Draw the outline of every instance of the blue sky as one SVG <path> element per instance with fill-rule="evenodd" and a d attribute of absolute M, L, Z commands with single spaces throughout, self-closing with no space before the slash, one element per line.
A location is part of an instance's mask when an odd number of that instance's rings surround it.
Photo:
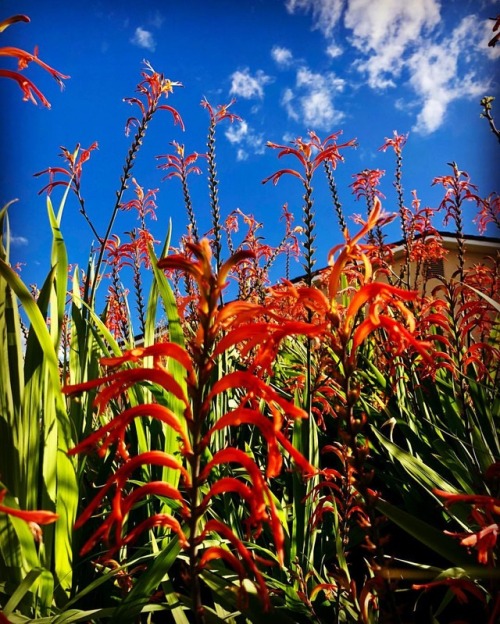
<path fill-rule="evenodd" d="M 171 79 L 184 84 L 167 101 L 181 113 L 187 129 L 183 134 L 166 112 L 153 119 L 133 173 L 144 189 L 157 189 L 158 219 L 151 227 L 156 238 L 162 239 L 172 218 L 174 242 L 185 232 L 186 218 L 178 181 L 161 181 L 163 173 L 156 168 L 156 155 L 172 152 L 171 140 L 185 143 L 187 152 L 204 152 L 209 115 L 198 105 L 204 96 L 215 106 L 236 99 L 233 109 L 244 121 L 219 125 L 217 149 L 222 216 L 238 208 L 264 222 L 263 234 L 270 244 L 277 244 L 282 236 L 281 207 L 286 201 L 300 225 L 302 189 L 298 180 L 283 178 L 277 187 L 260 181 L 281 167 L 294 165 L 265 146 L 267 140 L 283 144 L 314 129 L 321 137 L 342 129 L 341 141 L 356 138 L 360 147 L 345 152 L 346 161 L 334 172 L 346 213 L 364 213 L 364 206 L 350 194 L 352 175 L 368 167 L 387 170 L 381 188 L 385 195 L 384 208 L 390 212 L 397 210 L 393 185 L 394 154 L 376 151 L 393 132 L 410 133 L 404 153 L 404 186 L 407 205 L 415 188 L 424 204 L 436 207 L 443 193 L 431 185 L 433 177 L 450 173 L 446 163 L 455 160 L 461 169 L 468 171 L 483 197 L 497 189 L 498 145 L 480 111 L 479 100 L 485 95 L 498 95 L 498 61 L 500 47 L 488 48 L 493 23 L 487 19 L 500 13 L 500 3 L 487 0 L 271 0 L 97 1 L 80 2 L 9 0 L 0 2 L 3 18 L 20 12 L 30 16 L 31 24 L 15 24 L 0 35 L 0 45 L 12 45 L 31 51 L 38 44 L 40 58 L 70 77 L 62 94 L 51 78 L 33 64 L 26 71 L 53 104 L 50 110 L 24 102 L 15 83 L 1 79 L 3 141 L 0 174 L 0 203 L 19 199 L 9 210 L 12 232 L 12 262 L 23 261 L 22 278 L 27 282 L 41 284 L 49 269 L 50 238 L 44 197 L 36 193 L 45 182 L 32 174 L 59 163 L 60 145 L 72 150 L 78 142 L 85 147 L 98 140 L 99 147 L 85 167 L 82 190 L 90 216 L 98 232 L 104 233 L 130 139 L 124 136 L 124 124 L 133 111 L 122 99 L 133 95 L 145 59 Z M 314 183 L 317 228 L 318 266 L 326 264 L 328 250 L 341 240 L 325 182 L 319 179 Z M 91 233 L 72 198 L 66 206 L 62 227 L 72 262 L 85 266 L 92 241 Z M 190 178 L 193 201 L 201 230 L 210 228 L 206 167 L 203 175 Z M 133 214 L 121 213 L 113 230 L 120 236 L 138 224 Z M 15 69 L 14 60 L 1 57 L 1 67 Z M 477 234 L 471 215 L 467 217 L 467 233 Z M 401 238 L 396 225 L 391 226 L 388 238 Z M 291 268 L 295 276 L 302 272 L 298 263 Z M 56 206 L 60 195 L 55 190 L 52 198 Z"/>

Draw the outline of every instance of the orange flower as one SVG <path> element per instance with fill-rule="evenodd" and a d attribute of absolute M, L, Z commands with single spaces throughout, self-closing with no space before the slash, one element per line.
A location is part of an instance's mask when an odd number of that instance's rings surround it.
<path fill-rule="evenodd" d="M 23 520 L 28 523 L 30 529 L 36 541 L 40 542 L 42 537 L 41 530 L 39 526 L 49 524 L 56 522 L 59 516 L 55 513 L 47 511 L 35 510 L 30 511 L 15 509 L 1 504 L 3 501 L 7 493 L 6 489 L 0 491 L 0 513 L 4 513 L 10 516 L 22 519 Z"/>
<path fill-rule="evenodd" d="M 0 56 L 4 56 L 13 57 L 18 59 L 18 72 L 4 69 L 0 69 L 0 77 L 5 77 L 16 81 L 23 92 L 25 101 L 29 100 L 37 105 L 37 98 L 45 107 L 50 108 L 50 103 L 32 81 L 20 73 L 23 70 L 32 62 L 36 63 L 51 75 L 63 89 L 63 80 L 70 77 L 63 74 L 53 68 L 41 60 L 38 56 L 38 49 L 36 48 L 32 54 L 18 48 L 9 46 L 0 47 Z M 0 22 L 0 33 L 4 31 L 8 26 L 18 22 L 30 22 L 29 16 L 21 15 L 15 15 Z"/>
<path fill-rule="evenodd" d="M 460 604 L 466 604 L 468 601 L 468 593 L 472 595 L 479 600 L 484 603 L 486 602 L 485 596 L 481 589 L 470 580 L 462 578 L 447 578 L 423 584 L 415 584 L 411 587 L 416 590 L 422 590 L 427 591 L 435 587 L 440 587 L 444 586 L 449 588 L 457 598 Z"/>
<path fill-rule="evenodd" d="M 473 547 L 478 553 L 478 562 L 484 565 L 491 564 L 494 560 L 494 552 L 500 530 L 499 522 L 495 522 L 494 516 L 500 516 L 500 500 L 491 496 L 485 495 L 472 495 L 446 492 L 435 488 L 433 492 L 441 498 L 445 499 L 443 504 L 447 507 L 457 503 L 468 503 L 472 505 L 472 510 L 469 517 L 480 527 L 477 531 L 456 533 L 445 531 L 445 533 L 454 537 L 459 538 L 462 545 L 468 548 Z"/>
<path fill-rule="evenodd" d="M 270 142 L 266 142 L 268 147 L 281 150 L 278 154 L 278 158 L 288 155 L 292 155 L 296 157 L 303 167 L 306 177 L 311 176 L 321 163 L 327 162 L 335 168 L 338 162 L 343 161 L 343 157 L 340 153 L 340 149 L 348 147 L 356 147 L 356 142 L 354 139 L 339 145 L 336 141 L 342 132 L 333 133 L 322 141 L 319 138 L 313 131 L 309 131 L 309 141 L 298 138 L 291 142 L 291 146 L 281 145 Z M 291 169 L 283 169 L 262 180 L 264 184 L 271 180 L 276 185 L 281 177 L 286 174 L 292 175 L 305 182 L 304 176 L 295 170 Z"/>
<path fill-rule="evenodd" d="M 210 117 L 212 123 L 216 124 L 225 119 L 229 119 L 232 124 L 235 121 L 241 121 L 241 118 L 237 115 L 228 111 L 229 107 L 233 105 L 236 100 L 232 99 L 228 104 L 224 105 L 219 105 L 214 109 L 205 97 L 201 102 L 201 106 L 207 110 L 208 110 Z"/>

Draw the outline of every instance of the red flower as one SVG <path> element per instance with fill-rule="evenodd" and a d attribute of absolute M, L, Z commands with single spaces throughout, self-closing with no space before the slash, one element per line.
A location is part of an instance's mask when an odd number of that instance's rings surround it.
<path fill-rule="evenodd" d="M 241 118 L 237 115 L 228 111 L 229 107 L 233 105 L 236 100 L 232 99 L 228 104 L 224 105 L 218 105 L 215 110 L 206 98 L 201 101 L 201 106 L 208 110 L 210 117 L 211 123 L 216 124 L 225 119 L 229 119 L 232 124 L 235 121 L 241 121 Z"/>
<path fill-rule="evenodd" d="M 31 510 L 29 511 L 17 509 L 3 505 L 2 503 L 7 493 L 6 489 L 0 491 L 0 513 L 4 513 L 10 516 L 22 519 L 23 520 L 28 523 L 30 529 L 36 541 L 40 542 L 42 537 L 41 530 L 39 526 L 49 524 L 56 522 L 59 516 L 55 513 L 47 511 L 37 510 Z"/>
<path fill-rule="evenodd" d="M 361 172 L 353 175 L 354 181 L 350 186 L 353 190 L 353 193 L 358 201 L 360 197 L 365 197 L 372 201 L 375 196 L 382 198 L 385 196 L 375 187 L 379 186 L 381 177 L 385 176 L 385 171 L 378 169 L 366 169 Z"/>
<path fill-rule="evenodd" d="M 432 490 L 441 498 L 445 499 L 444 504 L 446 507 L 458 503 L 468 503 L 472 505 L 472 510 L 469 517 L 480 527 L 477 532 L 457 533 L 445 531 L 447 534 L 460 539 L 460 544 L 468 548 L 473 547 L 478 551 L 478 561 L 485 565 L 493 563 L 495 557 L 494 552 L 496 545 L 500 528 L 498 522 L 495 522 L 494 516 L 500 516 L 500 500 L 491 496 L 485 495 L 471 495 L 447 492 L 437 489 Z"/>
<path fill-rule="evenodd" d="M 393 139 L 387 138 L 386 137 L 385 142 L 379 149 L 379 151 L 386 151 L 390 147 L 392 147 L 397 155 L 401 155 L 402 150 L 406 143 L 408 138 L 408 133 L 403 135 L 398 134 L 397 131 L 393 131 Z"/>
<path fill-rule="evenodd" d="M 145 194 L 143 188 L 138 184 L 135 178 L 131 178 L 134 185 L 134 191 L 136 195 L 136 199 L 133 199 L 121 205 L 120 210 L 127 211 L 134 209 L 137 211 L 139 220 L 144 224 L 145 217 L 149 215 L 152 220 L 156 220 L 156 210 L 157 206 L 155 202 L 158 189 L 149 189 Z"/>
<path fill-rule="evenodd" d="M 177 177 L 182 180 L 192 173 L 199 175 L 202 173 L 201 169 L 197 166 L 194 165 L 198 158 L 206 158 L 206 154 L 200 154 L 196 152 L 185 156 L 185 146 L 174 141 L 170 143 L 176 148 L 177 154 L 159 155 L 155 157 L 158 159 L 163 159 L 167 160 L 164 164 L 158 165 L 158 168 L 164 170 L 171 170 L 164 176 L 163 180 L 169 179 L 173 177 Z"/>
<path fill-rule="evenodd" d="M 145 103 L 138 97 L 124 98 L 124 101 L 130 104 L 134 104 L 138 106 L 142 115 L 142 123 L 146 123 L 156 110 L 167 110 L 172 114 L 175 124 L 178 124 L 184 131 L 184 124 L 180 115 L 177 110 L 168 105 L 158 105 L 162 95 L 168 98 L 168 94 L 173 92 L 173 88 L 184 86 L 179 82 L 175 82 L 165 78 L 161 73 L 156 72 L 148 62 L 145 62 L 146 70 L 141 73 L 143 79 L 137 86 L 136 91 L 145 98 Z M 140 126 L 141 123 L 137 117 L 131 117 L 126 121 L 125 132 L 128 137 L 132 125 Z"/>
<path fill-rule="evenodd" d="M 268 142 L 267 146 L 271 148 L 281 150 L 278 155 L 278 159 L 286 155 L 292 155 L 296 157 L 303 167 L 306 177 L 310 177 L 321 163 L 327 162 L 335 168 L 338 162 L 344 160 L 339 150 L 348 147 L 356 147 L 356 142 L 354 139 L 339 145 L 336 141 L 341 133 L 339 132 L 329 135 L 325 140 L 321 141 L 313 131 L 309 131 L 309 141 L 305 141 L 300 138 L 295 139 L 291 144 L 293 147 Z M 283 174 L 289 174 L 299 178 L 303 182 L 305 182 L 303 175 L 292 169 L 283 169 L 262 180 L 264 184 L 271 180 L 276 185 Z"/>
<path fill-rule="evenodd" d="M 260 597 L 263 602 L 265 610 L 269 610 L 271 606 L 266 582 L 258 569 L 250 552 L 234 534 L 231 529 L 218 520 L 209 520 L 206 525 L 202 535 L 204 537 L 210 532 L 215 532 L 229 542 L 236 550 L 240 558 L 251 570 L 258 584 Z M 240 576 L 241 582 L 246 575 L 244 573 L 244 567 L 235 559 L 234 555 L 228 557 L 220 547 L 216 547 L 213 552 L 211 547 L 205 551 L 200 561 L 200 567 L 204 567 L 207 562 L 215 556 L 221 556 L 231 564 L 236 563 L 235 567 Z"/>
<path fill-rule="evenodd" d="M 38 195 L 46 191 L 49 195 L 55 187 L 61 185 L 66 187 L 70 185 L 78 196 L 81 184 L 82 168 L 84 163 L 88 161 L 93 150 L 98 149 L 98 143 L 94 142 L 86 149 L 80 149 L 80 144 L 77 144 L 73 152 L 62 146 L 60 147 L 61 151 L 60 157 L 68 163 L 68 168 L 58 167 L 50 167 L 34 174 L 35 178 L 48 173 L 50 182 L 40 190 Z M 55 180 L 57 174 L 63 175 L 67 179 Z"/>
<path fill-rule="evenodd" d="M 444 586 L 449 587 L 457 598 L 460 604 L 464 604 L 468 602 L 467 592 L 485 604 L 486 601 L 484 594 L 479 587 L 475 585 L 472 581 L 464 578 L 447 578 L 434 581 L 424 584 L 415 584 L 411 587 L 416 590 L 422 590 L 427 591 L 435 587 L 440 587 Z"/>
<path fill-rule="evenodd" d="M 360 244 L 361 239 L 376 226 L 381 226 L 391 221 L 395 215 L 388 215 L 382 212 L 382 206 L 378 197 L 375 197 L 373 207 L 366 221 L 359 220 L 363 227 L 355 236 L 351 238 L 348 232 L 345 232 L 346 240 L 345 244 L 340 244 L 331 249 L 329 255 L 329 263 L 332 267 L 329 279 L 329 285 L 328 289 L 331 305 L 336 306 L 335 301 L 338 293 L 341 275 L 344 270 L 347 263 L 353 260 L 362 262 L 365 274 L 364 281 L 368 281 L 370 279 L 372 272 L 371 264 L 367 256 L 364 252 L 368 247 L 364 244 Z M 336 260 L 334 260 L 334 254 L 340 250 L 340 254 Z"/>
<path fill-rule="evenodd" d="M 13 57 L 18 59 L 18 72 L 4 69 L 0 69 L 0 77 L 5 77 L 16 81 L 23 92 L 25 101 L 29 100 L 37 105 L 37 97 L 43 105 L 50 109 L 50 103 L 32 81 L 20 73 L 23 70 L 32 62 L 36 63 L 51 75 L 63 89 L 63 80 L 70 77 L 63 74 L 53 68 L 41 60 L 38 56 L 38 49 L 35 47 L 33 54 L 27 52 L 21 49 L 9 46 L 0 47 L 0 56 L 6 56 Z M 4 31 L 7 27 L 17 22 L 30 22 L 29 16 L 21 15 L 15 15 L 0 22 L 0 33 Z"/>

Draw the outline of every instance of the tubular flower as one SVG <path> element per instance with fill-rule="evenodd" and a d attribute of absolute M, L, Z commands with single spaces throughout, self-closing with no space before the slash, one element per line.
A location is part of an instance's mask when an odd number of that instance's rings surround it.
<path fill-rule="evenodd" d="M 200 158 L 206 158 L 206 154 L 200 154 L 196 152 L 185 156 L 185 146 L 174 141 L 170 142 L 175 148 L 177 153 L 175 154 L 159 155 L 155 157 L 158 159 L 165 159 L 165 163 L 158 165 L 159 169 L 168 171 L 168 172 L 163 179 L 164 180 L 176 177 L 182 180 L 191 174 L 201 175 L 202 172 L 200 168 L 194 164 Z"/>
<path fill-rule="evenodd" d="M 472 510 L 469 516 L 479 528 L 476 532 L 456 533 L 445 531 L 447 534 L 460 539 L 460 543 L 467 548 L 473 548 L 477 551 L 479 564 L 488 565 L 492 565 L 495 559 L 495 551 L 500 529 L 500 523 L 494 519 L 500 516 L 500 499 L 485 495 L 472 495 L 452 493 L 444 491 L 434 488 L 433 492 L 444 500 L 444 505 L 447 507 L 457 503 L 467 503 L 472 505 Z"/>
<path fill-rule="evenodd" d="M 365 271 L 364 282 L 370 279 L 372 271 L 371 265 L 364 251 L 368 249 L 367 245 L 360 243 L 361 239 L 376 226 L 381 226 L 391 221 L 395 215 L 389 215 L 382 212 L 382 206 L 378 196 L 374 200 L 374 204 L 366 222 L 360 220 L 363 227 L 352 239 L 347 231 L 344 234 L 346 238 L 345 244 L 336 246 L 329 252 L 329 263 L 332 268 L 329 279 L 328 291 L 331 304 L 335 307 L 335 300 L 339 291 L 340 277 L 348 262 L 361 260 Z M 340 253 L 337 259 L 334 259 L 334 254 L 340 250 Z"/>
<path fill-rule="evenodd" d="M 184 124 L 180 115 L 175 108 L 165 104 L 158 104 L 163 94 L 167 98 L 169 93 L 173 93 L 173 88 L 184 86 L 179 82 L 175 82 L 165 78 L 163 74 L 156 72 L 149 62 L 145 62 L 146 69 L 141 74 L 143 79 L 138 85 L 136 90 L 145 101 L 138 97 L 124 98 L 124 101 L 132 105 L 137 105 L 141 112 L 142 118 L 141 122 L 137 117 L 131 117 L 126 121 L 125 132 L 127 136 L 133 126 L 141 127 L 148 123 L 154 113 L 158 110 L 166 110 L 171 113 L 175 124 L 178 124 L 184 131 Z"/>
<path fill-rule="evenodd" d="M 384 144 L 378 150 L 384 152 L 390 147 L 392 147 L 397 155 L 401 155 L 402 150 L 406 143 L 408 138 L 408 134 L 398 134 L 397 131 L 393 131 L 393 138 L 386 138 Z"/>
<path fill-rule="evenodd" d="M 432 184 L 444 186 L 445 194 L 439 208 L 445 211 L 444 223 L 447 224 L 450 219 L 455 222 L 460 231 L 462 227 L 462 217 L 461 212 L 463 201 L 474 201 L 479 208 L 482 204 L 482 199 L 476 194 L 477 186 L 471 183 L 469 174 L 465 171 L 459 170 L 457 164 L 454 162 L 449 164 L 453 171 L 453 175 L 447 175 L 434 178 Z"/>
<path fill-rule="evenodd" d="M 29 511 L 12 508 L 2 504 L 7 492 L 6 488 L 0 491 L 0 513 L 4 513 L 12 517 L 20 518 L 27 523 L 36 541 L 41 543 L 42 539 L 42 532 L 39 525 L 46 525 L 56 522 L 59 516 L 55 513 L 41 510 L 29 510 Z"/>
<path fill-rule="evenodd" d="M 404 305 L 403 300 L 412 301 L 416 299 L 417 295 L 416 291 L 408 291 L 383 283 L 373 282 L 369 284 L 364 284 L 352 299 L 346 311 L 343 331 L 345 340 L 352 336 L 351 363 L 355 355 L 355 351 L 366 339 L 369 334 L 378 329 L 383 329 L 387 332 L 388 342 L 393 347 L 395 354 L 402 354 L 409 346 L 425 358 L 429 357 L 431 343 L 418 340 L 413 334 L 415 327 L 415 319 L 410 310 Z M 353 326 L 359 311 L 364 304 L 368 304 L 367 317 L 352 331 Z M 407 323 L 408 329 L 402 323 L 391 316 L 392 310 L 397 310 Z"/>
<path fill-rule="evenodd" d="M 479 214 L 473 219 L 477 226 L 480 234 L 483 235 L 486 231 L 489 224 L 494 223 L 499 230 L 500 228 L 500 195 L 493 193 L 481 201 Z"/>
<path fill-rule="evenodd" d="M 49 177 L 49 182 L 37 193 L 40 194 L 47 192 L 49 195 L 55 187 L 61 185 L 65 187 L 70 186 L 74 192 L 78 195 L 80 191 L 83 164 L 89 160 L 93 150 L 98 149 L 98 143 L 94 142 L 87 149 L 81 149 L 79 144 L 76 145 L 75 150 L 71 153 L 66 147 L 60 146 L 61 152 L 59 156 L 68 163 L 68 168 L 60 167 L 50 167 L 34 174 L 35 177 L 47 174 Z M 55 178 L 57 174 L 62 175 L 64 179 L 56 180 Z"/>
<path fill-rule="evenodd" d="M 141 223 L 144 223 L 146 216 L 150 216 L 152 220 L 156 220 L 156 210 L 157 206 L 155 200 L 159 189 L 150 189 L 145 193 L 143 188 L 138 184 L 135 178 L 131 178 L 134 185 L 134 190 L 136 198 L 125 203 L 121 206 L 121 210 L 125 211 L 136 210 Z"/>
<path fill-rule="evenodd" d="M 37 105 L 37 98 L 45 107 L 50 108 L 50 103 L 43 94 L 32 81 L 19 72 L 26 69 L 30 62 L 34 62 L 51 75 L 58 83 L 62 89 L 64 87 L 63 80 L 70 78 L 56 70 L 41 60 L 38 56 L 38 50 L 37 46 L 32 54 L 18 48 L 9 46 L 0 47 L 0 56 L 12 57 L 18 59 L 18 72 L 4 69 L 0 69 L 0 77 L 8 78 L 17 82 L 24 95 L 24 101 L 30 101 Z M 0 33 L 13 24 L 19 22 L 30 22 L 29 16 L 21 15 L 15 15 L 0 22 Z"/>
<path fill-rule="evenodd" d="M 0 491 L 0 508 L 0 512 L 22 519 L 29 523 L 33 522 L 37 524 L 50 524 L 54 522 L 58 519 L 58 514 L 52 512 L 35 510 L 31 511 L 21 510 L 5 506 L 2 503 L 7 493 L 6 489 Z"/>
<path fill-rule="evenodd" d="M 219 514 L 220 497 L 237 500 L 248 539 L 271 540 L 279 562 L 284 562 L 285 533 L 276 501 L 268 481 L 280 474 L 286 456 L 306 478 L 316 473 L 316 469 L 292 444 L 282 430 L 283 422 L 307 417 L 307 413 L 286 399 L 250 369 L 231 372 L 214 381 L 214 364 L 224 352 L 240 345 L 253 336 L 254 326 L 272 337 L 274 345 L 254 344 L 255 361 L 268 363 L 279 341 L 287 335 L 307 331 L 306 325 L 281 319 L 272 311 L 248 302 L 236 301 L 220 307 L 220 295 L 231 273 L 238 265 L 255 257 L 248 249 L 237 252 L 214 273 L 211 267 L 212 253 L 207 239 L 186 245 L 189 255 L 175 254 L 159 261 L 160 268 L 182 271 L 192 277 L 198 288 L 196 311 L 198 326 L 187 348 L 167 341 L 101 359 L 101 364 L 109 369 L 104 377 L 63 388 L 66 394 L 73 395 L 97 388 L 94 404 L 99 415 L 112 414 L 110 419 L 71 450 L 70 455 L 96 452 L 115 468 L 76 520 L 77 529 L 99 513 L 103 519 L 83 546 L 82 555 L 102 543 L 108 558 L 119 552 L 128 555 L 128 549 L 143 533 L 163 528 L 178 540 L 188 559 L 193 603 L 200 605 L 198 574 L 215 559 L 221 559 L 236 571 L 241 581 L 249 577 L 255 581 L 266 609 L 270 603 L 260 566 L 274 563 L 255 556 L 225 523 L 210 518 L 211 513 Z M 165 439 L 173 440 L 170 451 L 153 449 L 135 454 L 131 451 L 130 430 L 140 426 L 138 419 L 147 419 L 163 429 Z M 225 438 L 224 433 L 241 426 L 254 428 L 265 444 L 266 461 L 261 463 L 234 442 L 219 443 L 214 452 L 213 440 Z M 147 387 L 154 399 L 151 403 L 134 403 L 128 390 L 137 384 Z M 161 474 L 158 469 L 168 469 L 170 477 L 167 482 L 149 476 Z M 267 326 L 258 322 L 266 312 L 271 320 Z M 221 403 L 231 407 L 222 415 L 216 411 Z M 244 586 L 240 583 L 241 598 L 247 597 Z M 231 401 L 220 401 L 221 395 L 231 396 Z M 236 464 L 238 469 L 227 472 L 230 464 Z M 143 505 L 148 505 L 147 518 L 143 513 Z"/>
<path fill-rule="evenodd" d="M 281 150 L 278 154 L 278 158 L 288 155 L 293 155 L 298 159 L 302 166 L 306 176 L 312 175 L 317 168 L 325 161 L 335 168 L 338 162 L 345 160 L 339 150 L 348 147 L 356 147 L 356 142 L 355 138 L 340 145 L 336 142 L 341 132 L 334 133 L 330 135 L 322 141 L 319 138 L 313 131 L 309 131 L 309 140 L 305 141 L 301 138 L 295 139 L 290 146 L 281 145 L 270 142 L 266 143 L 269 148 Z M 299 178 L 303 182 L 307 181 L 303 175 L 297 171 L 292 169 L 282 169 L 263 180 L 264 184 L 271 180 L 275 185 L 283 175 L 289 174 Z"/>
<path fill-rule="evenodd" d="M 215 532 L 226 540 L 237 550 L 238 554 L 243 561 L 253 573 L 258 585 L 263 603 L 266 610 L 270 609 L 270 604 L 267 586 L 263 577 L 258 569 L 250 552 L 234 534 L 231 529 L 218 520 L 209 520 L 205 526 L 204 535 L 210 532 Z M 206 561 L 211 558 L 210 553 L 211 548 L 206 550 L 200 563 L 203 566 Z M 220 554 L 220 550 L 218 548 L 215 553 Z"/>
<path fill-rule="evenodd" d="M 374 197 L 384 198 L 384 195 L 377 188 L 380 183 L 380 179 L 385 175 L 385 171 L 379 169 L 369 170 L 371 169 L 366 169 L 361 172 L 353 175 L 354 181 L 350 186 L 355 196 L 359 201 L 360 197 L 364 197 L 373 202 Z"/>
<path fill-rule="evenodd" d="M 469 599 L 468 594 L 472 595 L 480 601 L 485 603 L 486 599 L 482 590 L 469 579 L 461 578 L 447 578 L 434 581 L 424 584 L 415 584 L 411 587 L 416 590 L 422 590 L 427 591 L 436 587 L 448 587 L 456 597 L 460 604 L 466 604 Z"/>
<path fill-rule="evenodd" d="M 207 110 L 209 114 L 211 122 L 216 124 L 228 118 L 231 123 L 235 121 L 241 121 L 241 118 L 236 114 L 229 112 L 229 107 L 233 105 L 237 100 L 233 99 L 227 104 L 223 105 L 219 105 L 215 108 L 210 104 L 205 97 L 201 102 L 201 106 Z"/>

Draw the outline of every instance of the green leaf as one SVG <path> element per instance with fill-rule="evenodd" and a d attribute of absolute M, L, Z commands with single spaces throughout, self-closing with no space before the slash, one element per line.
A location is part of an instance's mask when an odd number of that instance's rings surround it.
<path fill-rule="evenodd" d="M 474 565 L 474 560 L 460 544 L 453 538 L 436 529 L 432 526 L 410 514 L 379 498 L 375 504 L 376 509 L 387 517 L 410 535 L 452 563 L 457 566 L 469 566 Z"/>
<path fill-rule="evenodd" d="M 40 567 L 29 571 L 25 578 L 11 595 L 7 603 L 3 608 L 3 614 L 7 617 L 14 611 L 26 594 L 31 588 L 43 571 Z"/>
<path fill-rule="evenodd" d="M 138 579 L 133 588 L 125 597 L 113 615 L 112 622 L 119 624 L 130 622 L 134 622 L 142 611 L 145 605 L 147 605 L 151 596 L 163 580 L 178 556 L 180 551 L 180 546 L 177 537 L 173 537 L 166 547 L 157 555 L 153 562 L 148 567 L 147 571 Z"/>
<path fill-rule="evenodd" d="M 457 490 L 448 482 L 421 460 L 407 452 L 392 442 L 378 431 L 375 427 L 371 428 L 380 442 L 386 449 L 392 458 L 401 463 L 407 472 L 419 483 L 425 488 L 430 491 L 435 488 L 450 492 L 454 492 Z"/>

